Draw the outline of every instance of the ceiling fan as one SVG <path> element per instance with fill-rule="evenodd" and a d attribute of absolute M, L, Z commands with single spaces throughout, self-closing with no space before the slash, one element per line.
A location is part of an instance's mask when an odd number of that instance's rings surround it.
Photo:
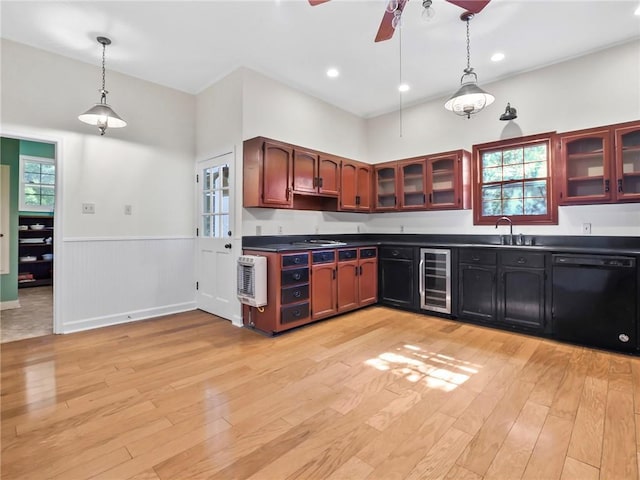
<path fill-rule="evenodd" d="M 395 26 L 399 20 L 403 10 L 408 0 L 393 0 L 388 3 L 398 4 L 395 8 L 386 8 L 379 28 L 374 42 L 379 42 L 391 39 L 395 31 Z M 491 0 L 444 0 L 471 13 L 476 14 L 483 10 Z M 311 6 L 316 6 L 331 0 L 308 0 Z"/>

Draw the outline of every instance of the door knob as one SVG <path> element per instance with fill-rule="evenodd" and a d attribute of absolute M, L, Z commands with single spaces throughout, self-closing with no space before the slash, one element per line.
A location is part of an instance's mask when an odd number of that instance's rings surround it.
<path fill-rule="evenodd" d="M 230 243 L 228 243 L 224 245 L 224 248 L 229 249 L 233 248 L 232 247 L 232 244 Z"/>

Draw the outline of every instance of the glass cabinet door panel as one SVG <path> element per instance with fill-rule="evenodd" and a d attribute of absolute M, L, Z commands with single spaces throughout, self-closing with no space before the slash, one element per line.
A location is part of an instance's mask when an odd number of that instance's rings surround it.
<path fill-rule="evenodd" d="M 424 207 L 426 203 L 425 190 L 425 166 L 424 162 L 417 162 L 404 165 L 401 167 L 403 200 L 403 207 L 416 207 L 414 208 Z"/>
<path fill-rule="evenodd" d="M 617 178 L 616 191 L 618 199 L 640 199 L 640 124 L 639 126 L 618 130 L 616 141 Z"/>

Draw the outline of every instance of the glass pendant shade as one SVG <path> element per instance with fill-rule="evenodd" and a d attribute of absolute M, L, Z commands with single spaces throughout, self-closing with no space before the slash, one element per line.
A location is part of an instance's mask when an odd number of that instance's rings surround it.
<path fill-rule="evenodd" d="M 467 118 L 480 111 L 494 102 L 495 97 L 478 87 L 475 73 L 471 72 L 464 75 L 461 81 L 461 86 L 449 99 L 445 104 L 445 109 L 453 112 L 461 116 L 467 116 Z"/>

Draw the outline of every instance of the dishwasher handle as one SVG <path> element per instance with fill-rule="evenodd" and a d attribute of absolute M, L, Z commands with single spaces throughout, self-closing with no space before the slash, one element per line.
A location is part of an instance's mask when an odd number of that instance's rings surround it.
<path fill-rule="evenodd" d="M 552 263 L 559 266 L 563 265 L 579 267 L 583 266 L 586 267 L 613 268 L 636 268 L 636 259 L 632 257 L 613 256 L 593 255 L 570 255 L 553 255 Z"/>

